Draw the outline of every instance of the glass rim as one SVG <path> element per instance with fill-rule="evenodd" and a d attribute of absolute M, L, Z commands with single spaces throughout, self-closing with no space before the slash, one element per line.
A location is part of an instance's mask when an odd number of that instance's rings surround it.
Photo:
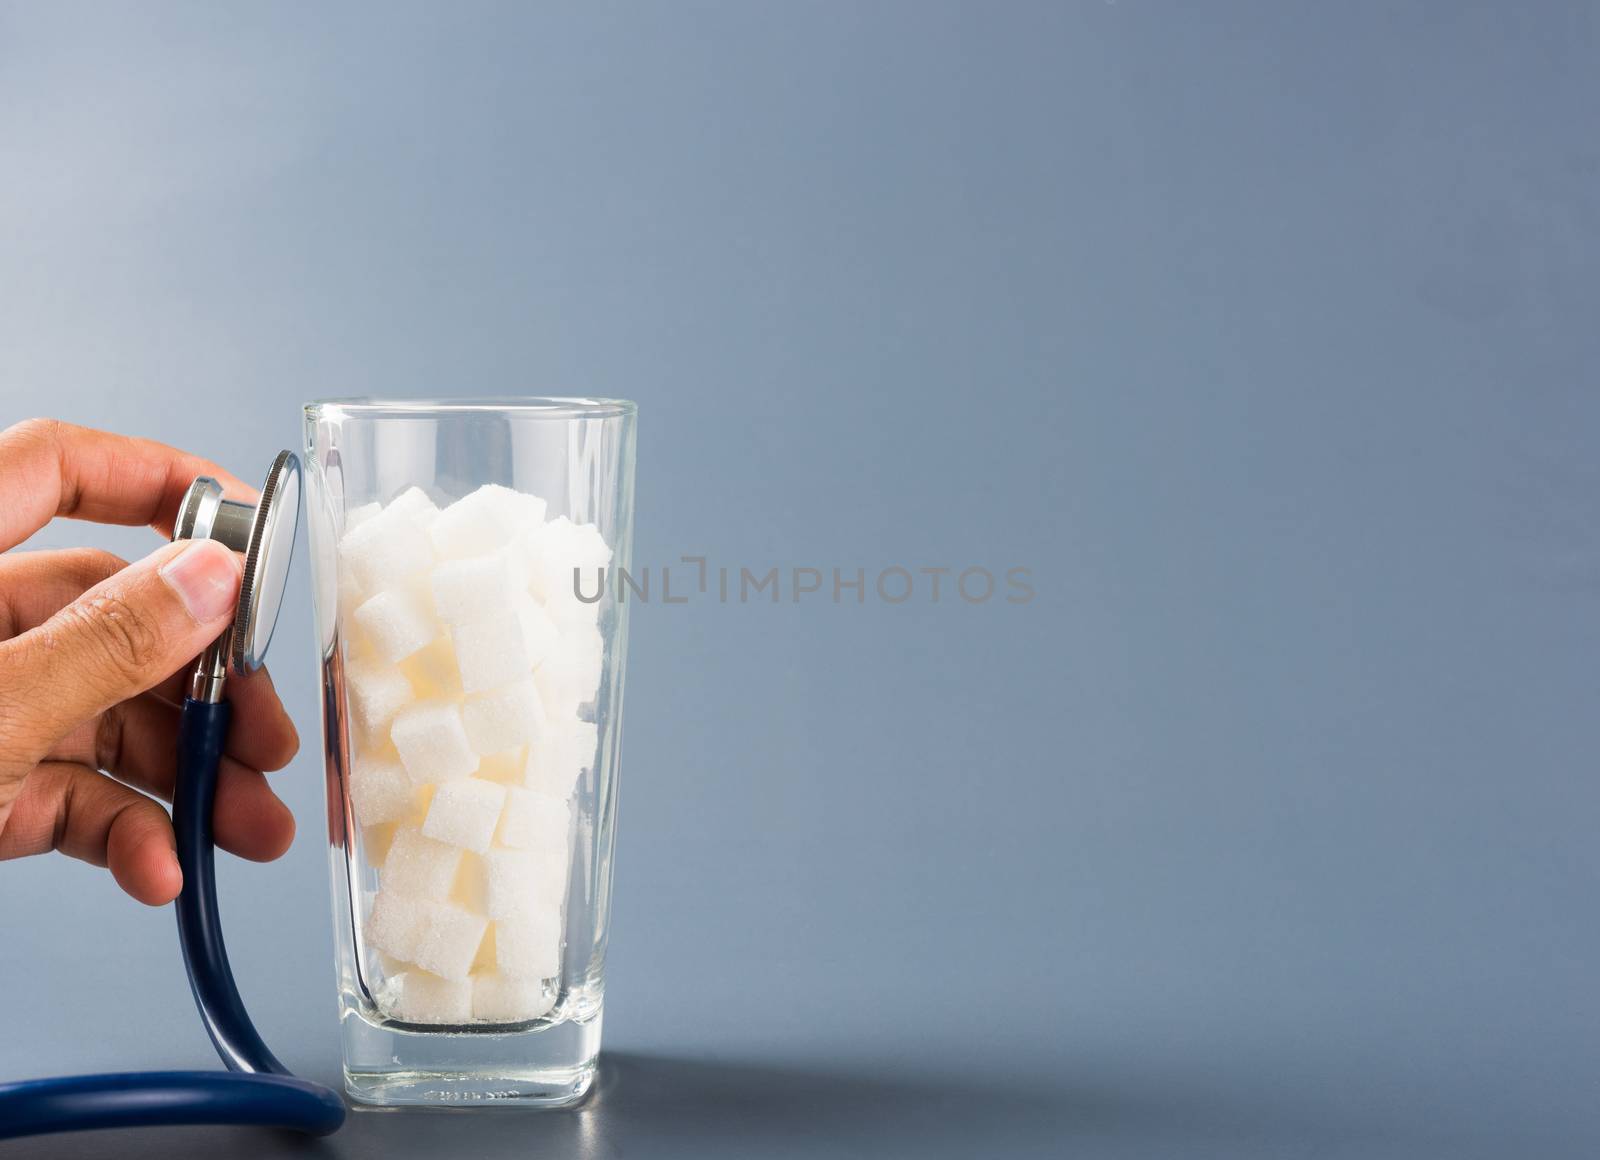
<path fill-rule="evenodd" d="M 358 416 L 389 416 L 414 418 L 462 413 L 511 413 L 520 417 L 558 419 L 596 419 L 634 415 L 638 406 L 633 400 L 594 397 L 529 396 L 477 397 L 455 399 L 429 398 L 410 399 L 354 396 L 312 400 L 303 405 L 307 418 L 322 418 L 334 414 Z"/>

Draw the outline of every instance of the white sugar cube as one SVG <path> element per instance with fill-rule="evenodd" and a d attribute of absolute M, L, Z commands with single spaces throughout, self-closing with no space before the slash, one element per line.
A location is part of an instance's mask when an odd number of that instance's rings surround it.
<path fill-rule="evenodd" d="M 592 599 L 596 593 L 596 585 L 601 582 L 592 578 L 590 573 L 585 572 L 581 581 L 582 591 L 589 600 L 563 599 L 550 601 L 546 606 L 547 612 L 559 628 L 565 628 L 570 625 L 596 625 L 599 618 L 601 602 Z"/>
<path fill-rule="evenodd" d="M 424 900 L 409 898 L 391 889 L 378 891 L 374 897 L 365 928 L 366 940 L 369 945 L 400 960 L 410 960 L 414 953 L 427 916 L 428 903 Z"/>
<path fill-rule="evenodd" d="M 425 701 L 409 706 L 398 713 L 391 726 L 390 735 L 408 775 L 418 784 L 445 782 L 469 776 L 477 767 L 478 758 L 469 741 L 457 706 L 449 702 Z"/>
<path fill-rule="evenodd" d="M 564 850 L 570 827 L 570 809 L 568 801 L 512 786 L 508 791 L 495 838 L 502 846 L 515 850 L 559 848 Z"/>
<path fill-rule="evenodd" d="M 518 616 L 529 663 L 532 667 L 539 665 L 549 653 L 561 635 L 561 630 L 545 609 L 535 600 L 525 595 L 512 604 Z"/>
<path fill-rule="evenodd" d="M 591 769 L 597 761 L 598 736 L 598 724 L 594 721 L 581 719 L 567 723 L 569 750 L 582 769 Z"/>
<path fill-rule="evenodd" d="M 433 562 L 434 557 L 423 512 L 414 505 L 402 509 L 393 505 L 345 532 L 338 549 L 341 567 L 350 569 L 363 588 L 373 592 L 427 569 Z"/>
<path fill-rule="evenodd" d="M 395 762 L 378 759 L 359 757 L 353 762 L 350 777 L 350 794 L 356 821 L 364 827 L 407 818 L 413 812 L 416 789 L 403 767 Z"/>
<path fill-rule="evenodd" d="M 356 608 L 354 618 L 376 655 L 385 662 L 394 663 L 418 651 L 440 634 L 431 611 L 417 593 L 401 587 L 379 591 Z"/>
<path fill-rule="evenodd" d="M 539 554 L 532 559 L 530 587 L 534 594 L 548 606 L 578 600 L 579 595 L 594 598 L 598 589 L 598 579 L 595 571 L 582 569 L 566 557 Z"/>
<path fill-rule="evenodd" d="M 542 598 L 547 612 L 558 625 L 575 624 L 593 624 L 597 622 L 604 596 L 603 588 L 611 580 L 595 570 L 564 565 L 557 567 L 546 566 Z"/>
<path fill-rule="evenodd" d="M 371 734 L 383 733 L 395 714 L 413 697 L 411 687 L 403 674 L 391 666 L 379 664 L 352 663 L 345 669 L 345 685 L 348 702 L 359 725 Z"/>
<path fill-rule="evenodd" d="M 528 656 L 520 621 L 514 609 L 504 609 L 489 613 L 471 622 L 452 627 L 451 635 L 463 689 L 468 693 L 481 692 L 524 678 L 532 671 L 532 663 Z"/>
<path fill-rule="evenodd" d="M 548 601 L 564 584 L 570 592 L 572 580 L 572 523 L 566 516 L 558 516 L 553 520 L 529 531 L 524 542 L 531 569 L 530 583 L 533 593 L 543 601 Z"/>
<path fill-rule="evenodd" d="M 380 973 L 385 977 L 385 981 L 376 997 L 381 1007 L 385 1005 L 381 993 L 382 987 L 388 986 L 388 981 L 403 973 L 407 969 L 408 963 L 380 950 L 375 957 Z"/>
<path fill-rule="evenodd" d="M 540 742 L 530 746 L 524 768 L 523 784 L 529 789 L 563 801 L 570 795 L 583 770 L 593 767 L 596 759 L 597 733 L 595 724 L 567 716 L 555 723 Z"/>
<path fill-rule="evenodd" d="M 473 982 L 472 1013 L 475 1020 L 502 1023 L 521 1022 L 541 1017 L 552 1009 L 556 996 L 553 988 L 547 989 L 542 980 L 530 978 L 515 978 L 495 972 L 486 972 L 476 976 Z"/>
<path fill-rule="evenodd" d="M 569 540 L 569 550 L 573 562 L 580 568 L 590 571 L 608 566 L 613 558 L 613 552 L 594 523 L 586 523 L 579 525 L 574 525 Z"/>
<path fill-rule="evenodd" d="M 347 634 L 353 624 L 354 610 L 367 599 L 370 594 L 364 590 L 355 577 L 353 571 L 346 567 L 341 567 L 337 569 L 336 592 L 336 613 L 341 627 Z"/>
<path fill-rule="evenodd" d="M 554 603 L 552 612 L 558 620 L 595 623 L 607 582 L 614 583 L 614 576 L 605 573 L 613 557 L 612 549 L 606 544 L 597 527 L 592 523 L 575 526 L 570 536 L 570 567 L 575 570 L 576 576 L 567 589 L 573 600 L 562 599 Z"/>
<path fill-rule="evenodd" d="M 522 530 L 540 526 L 544 523 L 548 503 L 543 498 L 524 492 L 514 492 L 503 499 L 504 509 L 508 522 Z"/>
<path fill-rule="evenodd" d="M 522 785 L 525 774 L 525 751 L 519 748 L 484 756 L 481 762 L 475 776 L 506 785 Z"/>
<path fill-rule="evenodd" d="M 470 742 L 479 754 L 494 754 L 530 743 L 542 735 L 547 726 L 547 720 L 536 684 L 532 679 L 525 679 L 468 698 L 462 707 L 462 719 Z"/>
<path fill-rule="evenodd" d="M 447 560 L 435 566 L 429 576 L 435 611 L 440 618 L 451 624 L 460 624 L 480 617 L 489 611 L 511 607 L 518 596 L 524 594 L 524 586 L 514 573 L 512 564 L 504 552 Z"/>
<path fill-rule="evenodd" d="M 487 484 L 446 507 L 430 527 L 431 541 L 442 558 L 456 558 L 487 553 L 507 543 L 522 524 L 537 521 L 529 519 L 541 501 L 496 484 Z M 537 509 L 542 519 L 542 506 Z"/>
<path fill-rule="evenodd" d="M 496 553 L 506 561 L 508 569 L 519 592 L 526 592 L 530 581 L 532 569 L 532 557 L 529 550 L 529 537 L 533 529 L 520 528 L 512 533 L 510 538 Z"/>
<path fill-rule="evenodd" d="M 549 599 L 547 593 L 553 582 L 559 582 L 559 560 L 555 559 L 550 550 L 550 524 L 528 531 L 521 540 L 521 548 L 527 571 L 527 581 L 530 592 L 543 604 Z"/>
<path fill-rule="evenodd" d="M 345 530 L 348 532 L 365 523 L 380 513 L 383 506 L 375 501 L 348 510 L 345 515 Z"/>
<path fill-rule="evenodd" d="M 564 516 L 552 521 L 528 537 L 526 549 L 530 559 L 530 588 L 545 604 L 552 617 L 559 622 L 593 623 L 598 617 L 600 599 L 609 576 L 601 576 L 614 555 L 594 524 L 575 525 Z"/>
<path fill-rule="evenodd" d="M 522 850 L 492 849 L 481 856 L 484 875 L 484 913 L 495 919 L 511 918 L 554 907 L 559 910 L 565 895 L 569 856 L 564 833 L 560 842 L 543 848 Z"/>
<path fill-rule="evenodd" d="M 396 833 L 381 867 L 380 878 L 384 890 L 423 899 L 437 900 L 446 898 L 452 889 L 461 859 L 461 848 L 422 835 L 417 829 L 401 826 Z"/>
<path fill-rule="evenodd" d="M 427 837 L 458 847 L 480 853 L 489 849 L 506 796 L 505 786 L 475 777 L 441 784 L 434 793 L 421 832 Z"/>
<path fill-rule="evenodd" d="M 482 856 L 467 851 L 462 856 L 459 869 L 449 898 L 451 902 L 475 913 L 487 914 L 487 870 Z"/>
<path fill-rule="evenodd" d="M 578 704 L 595 700 L 603 671 L 604 642 L 599 630 L 594 625 L 568 625 L 535 671 L 535 680 L 549 712 L 574 710 Z"/>
<path fill-rule="evenodd" d="M 360 856 L 368 865 L 380 865 L 386 857 L 398 827 L 394 822 L 361 828 L 359 850 Z"/>
<path fill-rule="evenodd" d="M 497 968 L 501 974 L 519 978 L 549 978 L 559 975 L 563 932 L 559 910 L 545 908 L 497 922 L 495 935 Z"/>
<path fill-rule="evenodd" d="M 397 977 L 398 986 L 387 1009 L 388 1015 L 402 1022 L 429 1025 L 458 1025 L 467 1023 L 473 1018 L 474 986 L 470 979 L 445 979 L 424 971 L 410 970 Z"/>
<path fill-rule="evenodd" d="M 564 628 L 553 652 L 573 667 L 581 682 L 592 690 L 598 687 L 603 669 L 604 639 L 599 629 L 593 625 L 575 625 Z"/>
<path fill-rule="evenodd" d="M 437 903 L 430 908 L 421 934 L 416 945 L 412 961 L 424 969 L 445 979 L 459 980 L 467 977 L 488 925 L 486 919 L 451 903 Z"/>
<path fill-rule="evenodd" d="M 412 485 L 393 498 L 386 506 L 385 511 L 393 517 L 404 517 L 426 528 L 439 515 L 440 510 L 435 502 L 418 487 Z"/>
<path fill-rule="evenodd" d="M 415 696 L 426 699 L 454 700 L 462 694 L 453 647 L 448 635 L 442 635 L 420 650 L 400 662 L 399 669 L 408 681 Z"/>

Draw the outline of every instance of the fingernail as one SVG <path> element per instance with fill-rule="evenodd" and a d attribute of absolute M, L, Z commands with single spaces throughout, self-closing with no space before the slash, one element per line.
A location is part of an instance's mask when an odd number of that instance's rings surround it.
<path fill-rule="evenodd" d="M 230 551 L 222 545 L 208 540 L 198 540 L 191 543 L 160 567 L 159 574 L 178 596 L 193 619 L 200 623 L 207 624 L 232 614 L 236 606 L 240 576 L 239 567 Z"/>

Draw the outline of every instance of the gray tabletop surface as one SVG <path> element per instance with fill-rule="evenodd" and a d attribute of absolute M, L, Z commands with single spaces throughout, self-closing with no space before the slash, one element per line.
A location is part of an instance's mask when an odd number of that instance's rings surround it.
<path fill-rule="evenodd" d="M 332 1140 L 310 1145 L 251 1130 L 180 1129 L 11 1142 L 4 1156 L 1014 1156 L 1560 1160 L 1600 1155 L 1600 778 L 1599 648 L 1600 74 L 1592 3 L 868 2 L 860 3 L 0 5 L 0 420 L 39 413 L 177 442 L 252 476 L 300 436 L 298 403 L 327 395 L 596 394 L 640 402 L 636 565 L 820 569 L 824 590 L 799 602 L 653 601 L 634 610 L 602 1080 L 572 1113 L 360 1113 Z M 126 901 L 101 870 L 53 856 L 0 866 L 0 1078 L 211 1062 L 178 962 L 171 915 Z M 336 1083 L 339 1068 L 316 744 L 274 779 L 301 822 L 296 847 L 277 865 L 222 864 L 223 912 L 244 995 L 268 1042 L 295 1070 Z M 269 664 L 305 738 L 318 735 L 304 556 Z M 930 599 L 926 567 L 1027 569 L 1031 601 Z M 47 528 L 33 544 L 149 549 L 145 531 Z M 875 580 L 896 566 L 917 578 L 915 598 L 892 604 Z"/>

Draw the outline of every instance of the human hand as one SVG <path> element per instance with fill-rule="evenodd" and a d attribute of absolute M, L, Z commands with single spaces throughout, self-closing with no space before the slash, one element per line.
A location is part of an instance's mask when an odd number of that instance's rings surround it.
<path fill-rule="evenodd" d="M 172 901 L 182 886 L 170 820 L 161 806 L 135 788 L 170 801 L 174 786 L 178 721 L 189 663 L 227 627 L 235 609 L 242 564 L 234 553 L 212 540 L 169 543 L 131 565 L 109 553 L 89 549 L 14 551 L 14 547 L 57 516 L 128 525 L 146 524 L 169 538 L 181 498 L 195 475 L 215 476 L 233 499 L 255 498 L 253 490 L 211 463 L 156 443 L 40 419 L 0 431 L 0 685 L 0 860 L 53 850 L 108 868 L 124 891 L 150 906 Z M 229 677 L 227 695 L 236 712 L 219 773 L 214 821 L 217 845 L 245 858 L 264 862 L 282 855 L 293 839 L 294 821 L 261 772 L 284 767 L 298 749 L 298 737 L 265 671 Z"/>

